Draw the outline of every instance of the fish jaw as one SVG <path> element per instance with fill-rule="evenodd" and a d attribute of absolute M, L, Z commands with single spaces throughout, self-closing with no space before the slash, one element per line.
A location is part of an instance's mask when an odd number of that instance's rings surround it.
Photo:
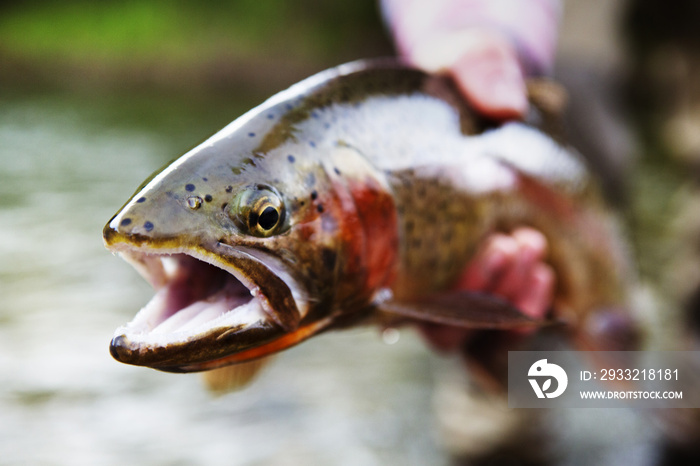
<path fill-rule="evenodd" d="M 120 255 L 136 269 L 155 289 L 155 295 L 137 314 L 134 319 L 116 330 L 110 345 L 111 355 L 120 362 L 174 372 L 192 372 L 257 358 L 295 343 L 288 335 L 297 333 L 300 322 L 308 312 L 309 304 L 306 293 L 280 261 L 259 251 L 249 251 L 217 242 L 207 246 L 181 248 L 155 247 L 141 241 L 134 245 L 108 225 L 105 229 L 105 242 L 108 249 Z M 231 362 L 219 362 L 237 353 L 267 345 L 286 336 L 289 345 L 272 345 L 270 351 L 256 351 L 251 357 L 239 358 Z"/>

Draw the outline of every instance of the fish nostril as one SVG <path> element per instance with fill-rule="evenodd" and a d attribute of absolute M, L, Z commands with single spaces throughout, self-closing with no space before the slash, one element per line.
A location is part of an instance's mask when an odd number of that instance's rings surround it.
<path fill-rule="evenodd" d="M 195 210 L 202 206 L 202 199 L 198 196 L 190 196 L 187 200 L 187 204 L 190 209 Z"/>

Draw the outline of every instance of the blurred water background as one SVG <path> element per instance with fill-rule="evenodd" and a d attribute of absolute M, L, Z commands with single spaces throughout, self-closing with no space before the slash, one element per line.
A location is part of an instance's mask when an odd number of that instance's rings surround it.
<path fill-rule="evenodd" d="M 460 370 L 458 365 L 431 354 L 409 330 L 394 344 L 385 344 L 374 328 L 322 336 L 281 354 L 249 389 L 217 398 L 205 391 L 197 375 L 175 375 L 116 364 L 106 350 L 114 329 L 129 319 L 152 295 L 150 287 L 127 265 L 102 247 L 101 228 L 147 175 L 191 148 L 267 96 L 312 73 L 355 58 L 392 54 L 373 2 L 252 0 L 195 2 L 137 1 L 74 2 L 0 2 L 0 465 L 190 465 L 313 465 L 448 464 L 448 457 L 439 444 L 432 407 L 436 373 Z M 628 220 L 637 250 L 653 250 L 640 259 L 642 274 L 659 283 L 672 247 L 659 247 L 674 211 L 666 204 L 677 197 L 683 170 L 661 150 L 660 136 L 647 130 L 636 147 L 623 129 L 610 144 L 621 149 L 620 173 L 631 169 L 631 214 Z M 652 458 L 651 431 L 631 412 L 610 413 L 571 413 L 584 424 L 563 423 L 571 464 L 611 464 Z M 593 62 L 603 84 L 623 60 L 603 32 L 591 43 L 587 20 L 602 27 L 596 17 L 574 14 L 587 43 L 563 37 L 563 53 L 581 67 Z M 612 441 L 585 428 L 602 419 L 617 432 Z M 606 25 L 612 28 L 619 14 L 603 9 Z M 649 128 L 649 119 L 642 119 L 636 128 Z"/>

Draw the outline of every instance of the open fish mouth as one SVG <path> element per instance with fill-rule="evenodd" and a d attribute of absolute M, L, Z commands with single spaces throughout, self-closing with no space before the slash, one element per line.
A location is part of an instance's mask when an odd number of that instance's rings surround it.
<path fill-rule="evenodd" d="M 216 247 L 227 253 L 226 260 L 220 261 L 218 256 L 203 250 L 147 250 L 122 244 L 113 249 L 136 268 L 156 290 L 154 297 L 138 312 L 132 321 L 117 329 L 109 347 L 112 356 L 120 362 L 175 372 L 188 372 L 209 369 L 227 364 L 225 357 L 267 344 L 295 331 L 308 309 L 308 302 L 304 292 L 284 266 L 275 258 L 259 251 L 236 248 L 220 243 Z M 265 354 L 251 354 L 251 359 Z"/>

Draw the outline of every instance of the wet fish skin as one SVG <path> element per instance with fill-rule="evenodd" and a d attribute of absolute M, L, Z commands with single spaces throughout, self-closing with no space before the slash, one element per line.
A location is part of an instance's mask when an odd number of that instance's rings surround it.
<path fill-rule="evenodd" d="M 599 309 L 625 309 L 629 272 L 624 244 L 592 178 L 577 154 L 534 126 L 514 121 L 499 127 L 476 116 L 463 102 L 451 82 L 396 63 L 353 63 L 322 73 L 284 91 L 242 117 L 181 158 L 146 184 L 103 229 L 107 248 L 127 255 L 137 266 L 151 254 L 187 254 L 233 273 L 260 299 L 266 320 L 196 336 L 181 344 L 144 347 L 116 334 L 111 353 L 124 362 L 177 371 L 203 370 L 260 357 L 285 348 L 338 323 L 381 312 L 383 300 L 409 306 L 434 294 L 449 293 L 482 239 L 491 233 L 528 225 L 543 231 L 550 244 L 549 260 L 559 277 L 554 307 L 558 318 L 568 321 L 576 332 L 583 333 L 587 316 Z M 255 211 L 252 228 L 249 202 L 276 205 L 275 225 L 267 232 L 258 221 L 264 210 Z M 547 123 L 549 116 L 534 105 L 531 122 Z M 141 266 L 144 276 L 158 283 L 152 267 Z M 425 313 L 425 319 L 440 322 L 440 315 Z M 463 325 L 471 326 L 466 312 Z"/>

